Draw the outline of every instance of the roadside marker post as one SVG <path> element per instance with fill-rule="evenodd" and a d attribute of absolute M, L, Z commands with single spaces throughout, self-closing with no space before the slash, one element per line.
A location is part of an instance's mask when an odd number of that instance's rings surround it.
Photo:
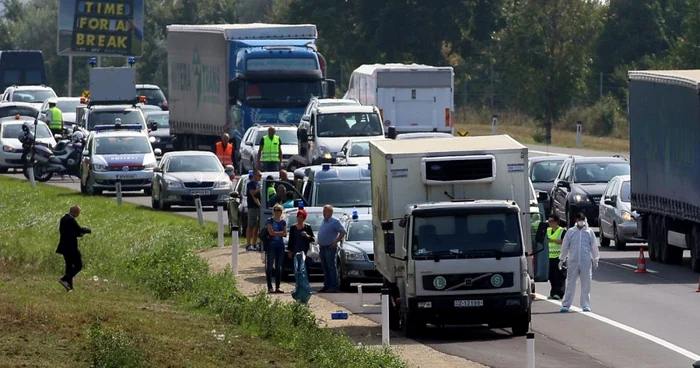
<path fill-rule="evenodd" d="M 576 138 L 576 143 L 577 147 L 580 147 L 582 143 L 582 122 L 580 121 L 578 121 L 576 125 L 576 133 L 577 131 Z"/>
<path fill-rule="evenodd" d="M 120 206 L 122 205 L 122 188 L 121 181 L 120 179 L 116 179 L 115 183 L 116 197 L 117 204 Z"/>
<path fill-rule="evenodd" d="M 381 292 L 382 316 L 381 318 L 382 322 L 382 344 L 385 346 L 390 346 L 389 321 L 389 288 L 382 288 Z"/>
<path fill-rule="evenodd" d="M 31 187 L 33 189 L 37 188 L 36 187 L 36 181 L 35 179 L 33 167 L 32 168 L 31 166 L 27 169 Z"/>
<path fill-rule="evenodd" d="M 234 277 L 238 275 L 238 261 L 239 239 L 239 226 L 235 224 L 232 228 L 232 256 L 231 260 L 232 268 L 232 273 Z"/>
<path fill-rule="evenodd" d="M 528 332 L 526 336 L 527 342 L 527 368 L 535 368 L 535 337 L 534 332 Z"/>
<path fill-rule="evenodd" d="M 200 226 L 202 227 L 204 226 L 204 222 L 202 206 L 200 195 L 197 193 L 198 194 L 194 194 L 195 207 L 196 207 L 197 214 Z"/>
<path fill-rule="evenodd" d="M 493 116 L 492 114 L 492 134 L 494 135 L 498 134 L 497 133 L 498 117 L 499 116 L 494 114 Z"/>
<path fill-rule="evenodd" d="M 223 217 L 224 219 L 223 210 L 223 206 L 219 204 L 218 206 L 217 204 L 217 211 L 218 233 L 218 248 L 223 248 L 224 244 L 224 228 Z"/>

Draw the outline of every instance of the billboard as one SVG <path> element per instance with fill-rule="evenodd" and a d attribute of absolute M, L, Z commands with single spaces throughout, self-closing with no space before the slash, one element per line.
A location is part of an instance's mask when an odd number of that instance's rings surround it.
<path fill-rule="evenodd" d="M 106 55 L 133 56 L 137 57 L 142 55 L 144 13 L 144 0 L 60 0 L 58 16 L 58 53 L 62 55 L 74 55 L 95 56 Z"/>

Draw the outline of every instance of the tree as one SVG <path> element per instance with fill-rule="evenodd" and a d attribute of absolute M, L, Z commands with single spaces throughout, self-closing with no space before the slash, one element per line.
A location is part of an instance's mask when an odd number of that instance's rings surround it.
<path fill-rule="evenodd" d="M 497 36 L 500 59 L 503 64 L 509 84 L 521 88 L 517 100 L 519 107 L 544 123 L 546 144 L 551 144 L 551 130 L 553 122 L 558 120 L 564 111 L 569 108 L 574 98 L 586 92 L 586 80 L 590 73 L 592 44 L 602 24 L 599 15 L 600 5 L 592 1 L 582 0 L 514 0 L 507 9 L 507 27 Z"/>

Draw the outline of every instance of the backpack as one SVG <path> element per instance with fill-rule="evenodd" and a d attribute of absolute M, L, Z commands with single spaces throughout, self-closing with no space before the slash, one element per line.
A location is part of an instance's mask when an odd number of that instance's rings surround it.
<path fill-rule="evenodd" d="M 258 237 L 260 239 L 263 251 L 264 250 L 266 250 L 267 244 L 268 243 L 270 238 L 269 234 L 267 230 L 267 222 L 266 220 L 265 225 L 260 230 Z M 270 222 L 271 218 L 267 220 Z"/>

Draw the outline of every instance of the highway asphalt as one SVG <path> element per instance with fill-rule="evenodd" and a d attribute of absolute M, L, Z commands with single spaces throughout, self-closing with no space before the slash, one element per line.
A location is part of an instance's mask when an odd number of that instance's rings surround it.
<path fill-rule="evenodd" d="M 697 316 L 697 307 L 700 303 L 700 292 L 695 293 L 698 288 L 698 276 L 689 269 L 687 253 L 685 266 L 668 266 L 645 259 L 649 273 L 639 274 L 633 271 L 642 245 L 629 245 L 627 251 L 617 251 L 612 248 L 602 248 L 600 267 L 593 273 L 591 313 L 573 311 L 567 314 L 559 313 L 559 305 L 544 298 L 549 292 L 549 284 L 537 283 L 538 299 L 534 302 L 532 329 L 536 334 L 535 342 L 537 367 L 547 368 L 580 367 L 604 367 L 619 368 L 638 367 L 661 368 L 672 367 L 689 368 L 694 360 L 700 360 L 700 344 L 696 334 L 700 329 L 700 320 Z M 432 328 L 418 341 L 445 353 L 466 358 L 494 368 L 525 367 L 526 339 L 512 337 L 509 330 L 491 330 L 480 327 L 447 327 L 442 329 Z M 362 308 L 356 292 L 333 294 L 317 294 L 355 313 L 360 313 L 372 320 L 380 322 L 379 307 Z M 546 154 L 602 155 L 625 154 L 619 153 L 531 146 L 530 157 Z M 379 303 L 379 286 L 364 285 L 364 304 Z M 150 207 L 150 198 L 142 195 L 125 195 L 125 201 Z M 79 190 L 78 180 L 53 179 L 50 184 Z M 173 212 L 196 218 L 194 208 L 175 208 Z M 217 221 L 216 210 L 206 209 L 205 220 Z M 317 290 L 321 285 L 319 278 L 312 278 L 312 286 Z M 578 294 L 573 304 L 578 307 Z"/>

